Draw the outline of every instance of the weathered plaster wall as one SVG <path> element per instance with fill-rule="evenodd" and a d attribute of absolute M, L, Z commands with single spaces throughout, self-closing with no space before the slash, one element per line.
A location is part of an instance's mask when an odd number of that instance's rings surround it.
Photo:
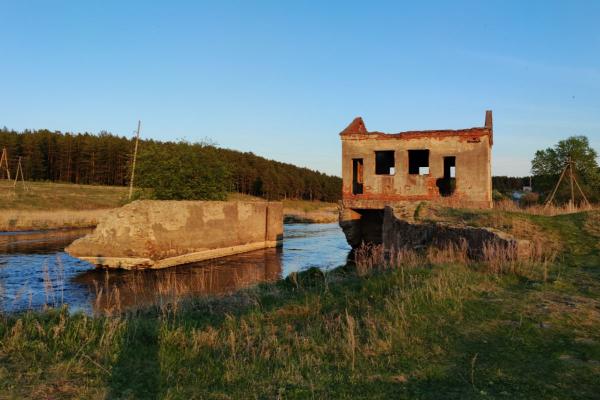
<path fill-rule="evenodd" d="M 283 204 L 276 202 L 157 201 L 137 201 L 112 211 L 101 220 L 93 233 L 77 240 L 66 249 L 69 254 L 96 264 L 111 267 L 130 268 L 160 268 L 234 254 L 269 247 L 274 247 L 281 243 L 283 234 Z"/>
<path fill-rule="evenodd" d="M 410 200 L 451 201 L 459 202 L 464 206 L 469 206 L 487 208 L 491 207 L 491 172 L 490 168 L 491 148 L 488 136 L 476 130 L 472 135 L 407 137 L 387 135 L 361 135 L 342 137 L 342 170 L 344 207 L 361 208 L 361 202 L 367 208 L 377 208 L 382 209 L 384 205 L 396 201 Z M 436 185 L 437 178 L 444 178 L 443 158 L 449 156 L 456 156 L 456 189 L 451 197 L 442 198 Z M 408 175 L 408 150 L 420 150 L 429 149 L 429 175 Z M 395 175 L 375 175 L 375 151 L 390 150 L 395 151 Z M 362 158 L 364 165 L 364 194 L 352 195 L 352 159 Z"/>

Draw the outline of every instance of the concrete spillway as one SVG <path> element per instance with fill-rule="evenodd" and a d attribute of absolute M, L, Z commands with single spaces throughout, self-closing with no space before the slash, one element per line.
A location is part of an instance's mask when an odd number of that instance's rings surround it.
<path fill-rule="evenodd" d="M 206 201 L 150 201 L 144 200 L 131 203 L 119 209 L 115 209 L 102 218 L 94 232 L 73 242 L 66 250 L 70 255 L 100 266 L 125 269 L 162 268 L 282 245 L 283 236 L 283 213 L 282 202 L 228 202 Z"/>

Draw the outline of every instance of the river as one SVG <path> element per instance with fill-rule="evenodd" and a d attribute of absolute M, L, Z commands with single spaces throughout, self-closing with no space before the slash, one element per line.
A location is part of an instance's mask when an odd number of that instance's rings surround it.
<path fill-rule="evenodd" d="M 130 271 L 96 269 L 93 265 L 69 256 L 63 249 L 74 240 L 86 234 L 90 230 L 77 230 L 38 232 L 0 232 L 0 312 L 17 312 L 30 309 L 39 310 L 45 307 L 59 307 L 64 304 L 68 305 L 71 312 L 100 313 L 111 313 L 153 305 L 162 305 L 191 296 L 203 296 L 226 295 L 261 282 L 280 280 L 293 272 L 315 267 L 326 270 L 345 264 L 350 250 L 343 233 L 337 224 L 285 224 L 283 248 L 268 249 L 160 270 Z"/>

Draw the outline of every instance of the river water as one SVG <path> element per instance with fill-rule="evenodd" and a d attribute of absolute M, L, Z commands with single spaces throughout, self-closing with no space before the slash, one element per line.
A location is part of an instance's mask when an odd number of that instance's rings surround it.
<path fill-rule="evenodd" d="M 285 224 L 283 247 L 278 249 L 268 249 L 197 263 L 162 270 L 130 271 L 96 269 L 93 265 L 69 256 L 63 249 L 74 240 L 86 234 L 90 230 L 75 230 L 44 232 L 10 232 L 0 233 L 0 312 L 17 312 L 29 309 L 38 310 L 48 306 L 55 307 L 67 304 L 72 312 L 99 313 L 110 313 L 152 305 L 171 304 L 174 300 L 192 296 L 226 295 L 261 282 L 282 279 L 292 272 L 316 267 L 327 270 L 346 264 L 350 249 L 338 224 Z"/>

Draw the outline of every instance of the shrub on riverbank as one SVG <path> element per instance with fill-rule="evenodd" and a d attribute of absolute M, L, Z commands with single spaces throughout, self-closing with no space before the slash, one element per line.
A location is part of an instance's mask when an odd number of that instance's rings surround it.
<path fill-rule="evenodd" d="M 231 172 L 214 147 L 188 143 L 183 141 L 176 143 L 147 143 L 140 152 L 136 171 L 137 175 L 136 186 L 152 189 L 152 197 L 161 200 L 225 200 L 230 189 L 230 178 Z"/>
<path fill-rule="evenodd" d="M 533 216 L 529 220 L 538 229 L 556 234 L 562 243 L 560 257 L 549 266 L 546 275 L 538 264 L 535 274 L 524 274 L 509 270 L 493 271 L 432 256 L 427 262 L 415 264 L 408 259 L 390 268 L 369 270 L 360 276 L 349 266 L 325 274 L 308 271 L 274 284 L 266 284 L 224 299 L 180 299 L 155 308 L 118 317 L 92 317 L 70 314 L 65 310 L 2 317 L 0 324 L 0 393 L 9 398 L 39 397 L 66 398 L 419 398 L 593 398 L 597 392 L 600 355 L 600 256 L 598 249 L 597 213 L 582 213 L 553 217 Z"/>

